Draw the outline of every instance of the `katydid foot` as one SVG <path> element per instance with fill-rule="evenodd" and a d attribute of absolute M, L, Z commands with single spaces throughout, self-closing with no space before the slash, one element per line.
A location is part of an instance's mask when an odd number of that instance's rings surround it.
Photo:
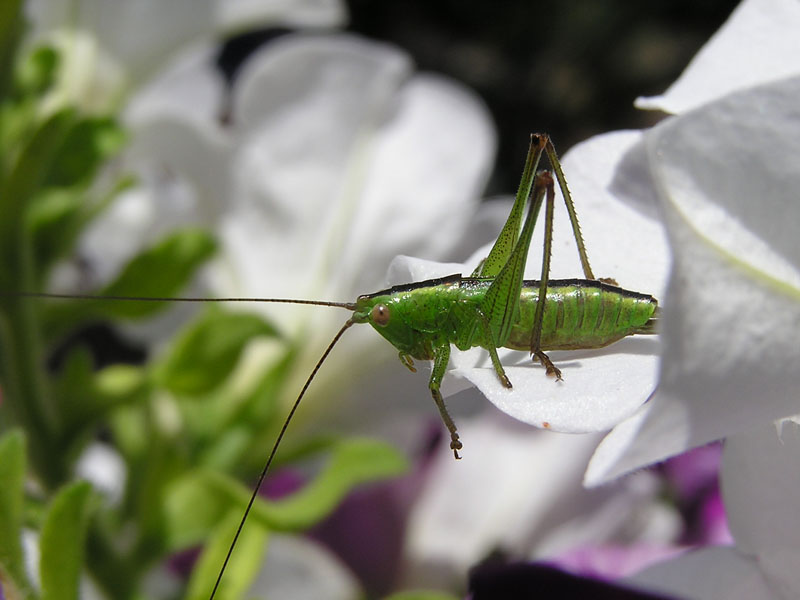
<path fill-rule="evenodd" d="M 538 360 L 546 369 L 546 375 L 548 376 L 555 377 L 557 382 L 563 380 L 561 372 L 553 363 L 551 359 L 542 351 L 538 351 L 533 353 L 534 359 Z"/>
<path fill-rule="evenodd" d="M 453 450 L 455 459 L 459 460 L 461 458 L 457 450 L 461 450 L 463 446 L 462 442 L 459 439 L 459 434 L 455 431 L 451 431 L 451 436 L 450 449 Z"/>

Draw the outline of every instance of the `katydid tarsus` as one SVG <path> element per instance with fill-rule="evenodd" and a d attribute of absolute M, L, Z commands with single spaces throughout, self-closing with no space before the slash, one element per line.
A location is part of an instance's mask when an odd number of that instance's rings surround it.
<path fill-rule="evenodd" d="M 570 192 L 552 142 L 546 134 L 533 134 L 518 191 L 509 216 L 488 255 L 468 277 L 461 274 L 394 287 L 357 298 L 353 303 L 271 298 L 179 298 L 103 297 L 118 300 L 150 301 L 295 303 L 346 308 L 353 313 L 333 338 L 310 373 L 284 421 L 251 496 L 210 596 L 213 600 L 240 533 L 289 424 L 316 373 L 344 332 L 355 324 L 368 323 L 397 349 L 402 363 L 415 372 L 413 360 L 431 360 L 433 364 L 428 386 L 450 437 L 450 448 L 458 460 L 462 444 L 455 424 L 444 403 L 440 389 L 454 344 L 460 351 L 479 346 L 488 352 L 500 386 L 513 387 L 496 352 L 501 347 L 529 351 L 533 360 L 542 364 L 547 375 L 560 382 L 563 376 L 544 351 L 603 347 L 629 335 L 655 333 L 657 302 L 652 296 L 618 288 L 613 279 L 596 279 L 591 269 Z M 585 279 L 549 280 L 556 178 L 565 201 Z M 540 280 L 524 280 L 523 276 L 535 223 L 543 203 L 545 207 L 545 230 Z M 547 155 L 551 171 L 537 171 L 542 155 Z M 78 299 L 87 296 L 59 295 Z"/>

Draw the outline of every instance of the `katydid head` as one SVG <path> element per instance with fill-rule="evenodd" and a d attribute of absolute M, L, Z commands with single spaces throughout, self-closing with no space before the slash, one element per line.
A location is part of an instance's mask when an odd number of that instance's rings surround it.
<path fill-rule="evenodd" d="M 356 323 L 368 323 L 375 328 L 383 328 L 388 326 L 392 323 L 393 317 L 393 312 L 391 306 L 392 300 L 389 295 L 379 293 L 359 296 L 355 304 L 353 319 Z"/>
<path fill-rule="evenodd" d="M 402 353 L 420 359 L 430 358 L 426 349 L 429 345 L 427 338 L 424 334 L 429 329 L 419 321 L 424 320 L 424 314 L 419 311 L 418 297 L 412 296 L 408 291 L 384 290 L 373 294 L 358 296 L 352 320 L 357 323 L 368 323 L 384 338 Z"/>

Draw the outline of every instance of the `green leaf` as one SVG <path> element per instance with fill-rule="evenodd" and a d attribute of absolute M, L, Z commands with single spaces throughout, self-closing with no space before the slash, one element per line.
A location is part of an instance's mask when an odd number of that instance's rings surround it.
<path fill-rule="evenodd" d="M 194 395 L 210 391 L 224 381 L 234 369 L 242 352 L 249 341 L 258 336 L 274 336 L 278 334 L 271 325 L 255 314 L 222 311 L 218 309 L 211 309 L 182 333 L 171 349 L 165 360 L 156 371 L 157 380 L 172 392 L 178 394 Z"/>
<path fill-rule="evenodd" d="M 198 267 L 212 256 L 216 250 L 217 246 L 213 236 L 207 232 L 199 229 L 187 229 L 174 232 L 152 247 L 142 252 L 130 262 L 113 282 L 100 292 L 101 295 L 172 296 L 185 286 Z M 151 314 L 163 306 L 163 303 L 111 302 L 104 304 L 104 311 L 108 316 L 121 317 L 137 317 Z"/>
<path fill-rule="evenodd" d="M 113 366 L 96 373 L 91 356 L 84 348 L 78 348 L 68 354 L 64 363 L 55 380 L 54 391 L 55 397 L 59 398 L 58 411 L 65 444 L 71 443 L 81 436 L 94 431 L 98 421 L 104 417 L 112 410 L 126 403 L 130 403 L 142 398 L 149 387 L 143 369 L 130 366 Z"/>
<path fill-rule="evenodd" d="M 21 541 L 22 510 L 23 506 L 25 469 L 26 462 L 25 439 L 21 430 L 13 430 L 0 437 L 0 567 L 13 578 L 18 586 L 29 588 L 29 583 L 26 576 Z"/>
<path fill-rule="evenodd" d="M 253 506 L 251 517 L 276 531 L 303 531 L 321 520 L 331 513 L 351 490 L 359 485 L 400 475 L 407 469 L 407 461 L 394 447 L 382 442 L 367 439 L 353 438 L 341 442 L 335 446 L 331 458 L 320 474 L 301 490 L 279 501 L 269 501 L 258 499 Z M 250 490 L 238 483 L 217 473 L 210 473 L 209 483 L 244 508 L 249 500 Z"/>
<path fill-rule="evenodd" d="M 107 190 L 98 198 L 88 196 L 83 186 L 75 186 L 67 188 L 49 188 L 36 194 L 27 214 L 27 226 L 31 236 L 38 276 L 45 278 L 48 271 L 56 261 L 71 254 L 78 238 L 88 224 L 106 208 L 110 205 L 120 192 L 133 185 L 133 178 L 123 177 Z"/>
<path fill-rule="evenodd" d="M 50 186 L 72 186 L 77 184 L 88 185 L 92 180 L 98 168 L 110 157 L 119 152 L 126 140 L 125 132 L 112 118 L 102 117 L 88 117 L 77 120 L 58 146 L 56 157 L 45 183 Z"/>
<path fill-rule="evenodd" d="M 0 101 L 4 100 L 10 86 L 18 43 L 21 38 L 23 30 L 22 0 L 3 0 L 0 4 Z"/>
<path fill-rule="evenodd" d="M 35 201 L 31 206 L 27 216 L 28 222 L 28 228 L 32 235 L 38 235 L 43 238 L 43 242 L 47 242 L 46 236 L 54 234 L 64 228 L 63 224 L 72 221 L 75 215 L 80 213 L 83 207 L 85 197 L 83 191 L 69 188 L 50 188 L 36 195 Z"/>
<path fill-rule="evenodd" d="M 353 438 L 344 441 L 337 445 L 329 462 L 318 476 L 300 491 L 284 499 L 274 502 L 261 501 L 255 504 L 253 517 L 276 529 L 292 531 L 305 530 L 331 513 L 345 496 L 355 487 L 361 484 L 400 475 L 407 470 L 408 465 L 404 456 L 392 446 L 375 440 Z M 239 501 L 244 500 L 238 492 Z"/>
<path fill-rule="evenodd" d="M 115 444 L 129 465 L 135 462 L 141 462 L 146 454 L 149 442 L 150 426 L 146 412 L 146 405 L 126 405 L 110 414 L 109 423 Z M 127 488 L 130 488 L 130 482 L 127 482 Z"/>
<path fill-rule="evenodd" d="M 160 555 L 164 552 L 166 541 L 165 532 L 169 526 L 165 519 L 164 502 L 165 494 L 173 481 L 188 469 L 185 456 L 175 439 L 164 436 L 163 432 L 155 431 L 150 427 L 147 450 L 143 461 L 135 463 L 128 462 L 128 473 L 127 484 L 131 486 L 139 536 L 137 541 L 140 552 L 144 552 L 148 555 Z"/>
<path fill-rule="evenodd" d="M 77 600 L 79 596 L 79 582 L 84 560 L 86 532 L 88 524 L 91 495 L 91 485 L 87 482 L 79 481 L 68 485 L 61 489 L 52 501 L 43 526 L 40 539 L 40 568 L 43 600 Z"/>
<path fill-rule="evenodd" d="M 341 441 L 335 445 L 328 463 L 316 477 L 300 491 L 278 501 L 269 501 L 258 498 L 254 504 L 249 520 L 259 522 L 268 529 L 284 531 L 303 531 L 323 519 L 333 511 L 344 497 L 358 485 L 401 475 L 407 468 L 407 461 L 396 449 L 382 442 L 360 438 Z M 234 479 L 216 471 L 196 469 L 176 481 L 168 491 L 165 505 L 168 541 L 167 548 L 176 549 L 200 542 L 206 534 L 232 507 L 242 515 L 253 491 Z"/>
<path fill-rule="evenodd" d="M 172 297 L 187 284 L 199 266 L 214 254 L 216 243 L 209 233 L 196 229 L 188 229 L 171 233 L 162 240 L 133 258 L 112 283 L 97 293 L 102 296 Z M 52 339 L 89 320 L 118 319 L 133 319 L 149 316 L 164 308 L 168 302 L 140 301 L 116 301 L 99 299 L 76 302 L 54 302 L 46 306 L 42 317 L 44 329 Z"/>
<path fill-rule="evenodd" d="M 22 95 L 41 96 L 51 87 L 55 80 L 60 62 L 58 52 L 50 46 L 39 46 L 27 54 L 20 63 L 16 72 L 16 81 L 17 93 Z"/>
<path fill-rule="evenodd" d="M 57 154 L 56 149 L 69 131 L 76 118 L 73 110 L 65 109 L 53 114 L 36 128 L 12 165 L 7 179 L 3 183 L 4 188 L 0 196 L 0 240 L 9 251 L 18 251 L 12 244 L 18 242 L 22 229 L 23 220 L 29 203 L 34 194 L 43 184 Z"/>
<path fill-rule="evenodd" d="M 248 589 L 261 566 L 266 548 L 267 530 L 257 523 L 247 525 L 242 531 L 215 596 L 216 600 L 232 600 L 240 598 Z M 191 600 L 206 600 L 210 594 L 241 519 L 241 514 L 234 510 L 229 513 L 216 528 L 207 542 L 204 551 L 193 570 L 186 597 Z"/>
<path fill-rule="evenodd" d="M 54 382 L 53 390 L 54 396 L 60 400 L 56 406 L 64 438 L 75 435 L 74 429 L 86 427 L 93 428 L 93 421 L 89 416 L 95 411 L 91 408 L 97 401 L 92 397 L 93 365 L 92 358 L 87 349 L 79 347 L 68 354 Z"/>
<path fill-rule="evenodd" d="M 285 416 L 278 413 L 280 395 L 293 364 L 294 350 L 283 345 L 279 350 L 272 363 L 264 366 L 261 373 L 246 390 L 226 384 L 200 402 L 184 403 L 187 430 L 210 441 L 201 450 L 199 464 L 211 467 L 221 471 L 258 472 L 277 432 L 276 420 Z"/>

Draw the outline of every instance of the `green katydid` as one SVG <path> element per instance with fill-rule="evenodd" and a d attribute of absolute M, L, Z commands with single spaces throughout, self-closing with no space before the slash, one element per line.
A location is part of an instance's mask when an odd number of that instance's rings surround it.
<path fill-rule="evenodd" d="M 488 255 L 469 276 L 455 275 L 394 287 L 358 297 L 354 303 L 272 298 L 158 298 L 104 297 L 104 299 L 200 302 L 257 302 L 306 304 L 346 308 L 353 313 L 333 338 L 310 373 L 283 423 L 247 506 L 211 593 L 213 599 L 244 524 L 290 422 L 315 375 L 345 331 L 355 324 L 368 323 L 397 349 L 402 364 L 415 371 L 413 360 L 431 360 L 433 365 L 428 388 L 450 435 L 450 447 L 458 460 L 462 445 L 456 426 L 443 401 L 440 386 L 448 365 L 452 344 L 462 351 L 477 346 L 487 350 L 500 384 L 508 388 L 513 387 L 496 352 L 501 347 L 529 351 L 533 359 L 544 366 L 547 374 L 561 381 L 561 373 L 544 351 L 549 350 L 600 348 L 633 334 L 652 334 L 655 330 L 657 302 L 652 296 L 621 289 L 611 279 L 597 280 L 592 272 L 573 203 L 554 147 L 547 134 L 533 134 L 520 184 L 510 215 Z M 543 154 L 547 156 L 567 207 L 585 279 L 549 280 L 555 195 L 553 175 L 548 171 L 536 171 Z M 523 276 L 535 223 L 543 202 L 546 206 L 543 256 L 540 280 L 524 280 Z M 63 295 L 59 297 L 86 297 Z"/>

